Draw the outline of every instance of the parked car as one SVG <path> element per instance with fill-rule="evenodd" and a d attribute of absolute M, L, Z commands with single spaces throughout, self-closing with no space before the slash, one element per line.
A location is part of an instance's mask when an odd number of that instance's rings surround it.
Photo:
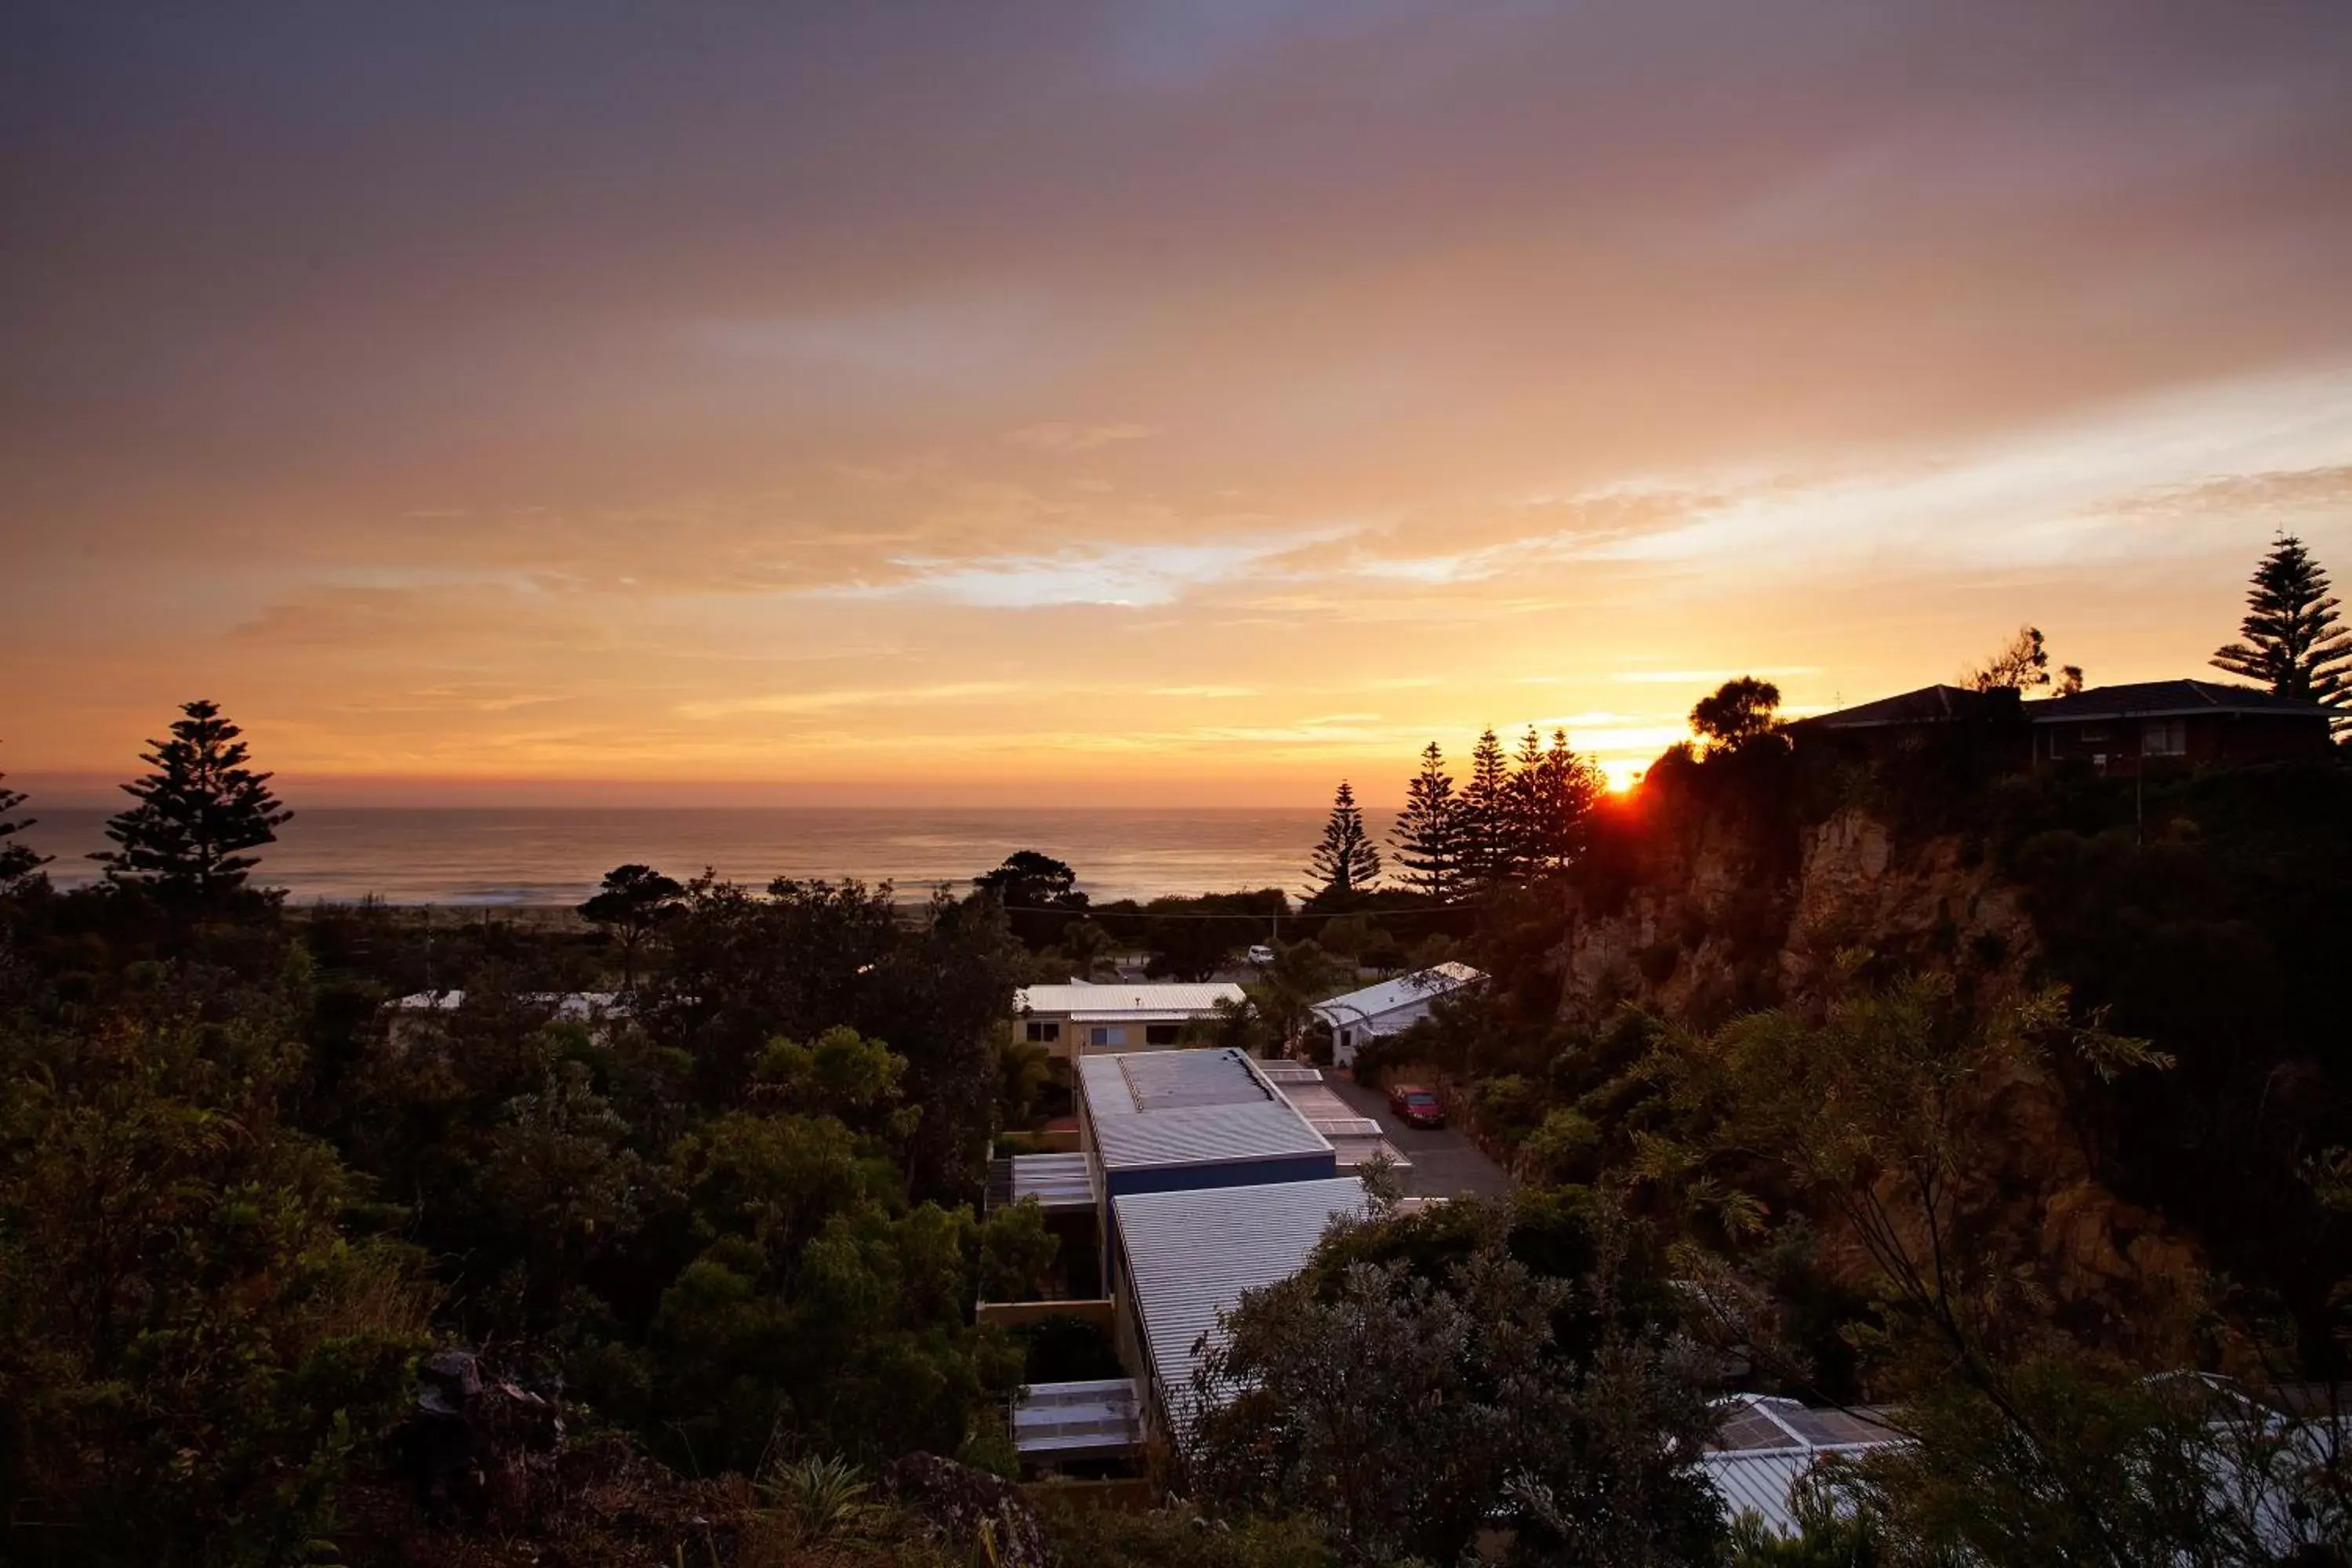
<path fill-rule="evenodd" d="M 1264 944 L 1254 944 L 1248 948 L 1246 955 L 1248 962 L 1254 965 L 1264 966 L 1274 963 L 1276 956 L 1273 947 Z"/>
<path fill-rule="evenodd" d="M 1414 1085 L 1397 1085 L 1391 1089 L 1389 1098 L 1391 1110 L 1410 1126 L 1431 1129 L 1443 1128 L 1445 1123 L 1445 1112 L 1443 1104 L 1434 1093 L 1425 1088 Z"/>

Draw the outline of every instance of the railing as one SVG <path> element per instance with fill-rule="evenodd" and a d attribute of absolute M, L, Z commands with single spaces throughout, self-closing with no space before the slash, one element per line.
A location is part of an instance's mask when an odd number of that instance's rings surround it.
<path fill-rule="evenodd" d="M 1115 1331 L 1116 1302 L 1108 1299 L 1078 1299 L 1071 1300 L 976 1303 L 975 1321 L 979 1326 L 1017 1327 L 1057 1317 L 1076 1318 L 1109 1335 Z"/>

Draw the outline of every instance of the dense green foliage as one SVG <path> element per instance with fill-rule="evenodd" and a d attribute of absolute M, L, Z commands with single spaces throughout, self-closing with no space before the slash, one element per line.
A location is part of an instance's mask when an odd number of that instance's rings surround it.
<path fill-rule="evenodd" d="M 195 907 L 132 879 L 59 894 L 37 877 L 0 905 L 0 1473 L 11 1562 L 298 1563 L 331 1548 L 355 1507 L 382 1515 L 419 1353 L 439 1343 L 496 1347 L 500 1364 L 568 1385 L 575 1417 L 667 1462 L 673 1476 L 759 1472 L 796 1453 L 871 1466 L 917 1448 L 1009 1465 L 1001 1401 L 1021 1374 L 1019 1345 L 971 1321 L 982 1284 L 1037 1279 L 1055 1246 L 1030 1210 L 977 1219 L 981 1153 L 993 1127 L 1013 943 L 985 903 L 898 907 L 887 889 L 782 883 L 760 892 L 703 879 L 671 896 L 651 875 L 621 879 L 659 893 L 625 957 L 563 920 L 463 921 L 373 906 L 288 913 L 265 897 Z M 614 958 L 649 967 L 635 1007 L 557 1017 L 562 994 L 599 979 Z M 462 992 L 432 1007 L 390 1002 L 429 980 Z"/>
<path fill-rule="evenodd" d="M 1321 1523 L 1348 1563 L 1457 1561 L 1481 1531 L 1508 1525 L 1513 1563 L 1681 1564 L 1707 1561 L 1718 1538 L 1718 1506 L 1695 1465 L 1711 1426 L 1712 1366 L 1697 1347 L 1672 1331 L 1676 1310 L 1653 1254 L 1603 1205 L 1563 1192 L 1492 1205 L 1465 1198 L 1411 1216 L 1379 1217 L 1333 1232 L 1305 1272 L 1248 1298 L 1195 1376 L 1202 1406 L 1186 1452 L 1193 1495 L 1237 1516 L 1295 1514 Z"/>

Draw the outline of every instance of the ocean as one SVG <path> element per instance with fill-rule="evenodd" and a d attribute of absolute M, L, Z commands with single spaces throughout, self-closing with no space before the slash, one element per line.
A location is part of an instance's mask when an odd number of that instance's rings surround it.
<path fill-rule="evenodd" d="M 572 905 L 586 898 L 608 868 L 634 860 L 684 879 L 709 867 L 729 879 L 762 884 L 774 878 L 887 880 L 911 895 L 945 882 L 958 892 L 1015 849 L 1036 848 L 1073 865 L 1082 889 L 1097 900 L 1279 886 L 1300 895 L 1323 814 L 1316 809 L 882 809 L 778 808 L 326 808 L 300 811 L 261 852 L 257 884 L 286 889 L 294 902 L 379 897 L 391 902 L 492 906 Z M 86 883 L 100 873 L 86 855 L 106 847 L 103 810 L 37 808 L 25 841 L 57 858 L 46 869 L 60 887 Z M 1384 841 L 1391 813 L 1367 812 L 1368 826 Z"/>

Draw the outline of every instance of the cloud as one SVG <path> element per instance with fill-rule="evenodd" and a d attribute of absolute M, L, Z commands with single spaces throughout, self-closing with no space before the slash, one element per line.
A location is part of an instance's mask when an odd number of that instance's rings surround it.
<path fill-rule="evenodd" d="M 1037 451 L 1062 454 L 1080 453 L 1123 442 L 1144 439 L 1157 433 L 1151 426 L 1134 423 L 1080 425 L 1048 421 L 1007 433 L 1003 439 L 1008 444 Z"/>
<path fill-rule="evenodd" d="M 27 34 L 16 116 L 42 129 L 11 173 L 46 214 L 42 244 L 0 252 L 0 533 L 11 765 L 112 766 L 191 686 L 231 698 L 272 745 L 320 764 L 780 776 L 905 768 L 891 720 L 919 712 L 947 794 L 981 756 L 1047 789 L 1067 760 L 1155 790 L 1168 767 L 1400 778 L 1420 742 L 1542 702 L 1598 716 L 1749 668 L 1783 679 L 1791 707 L 1919 685 L 2029 616 L 2104 679 L 2191 671 L 2236 623 L 2245 569 L 2273 529 L 2298 528 L 2340 574 L 2352 556 L 2352 99 L 2342 89 L 2352 9 L 1696 1 L 1582 8 L 1227 0 L 1087 16 L 1013 0 L 904 25 L 881 7 L 705 8 L 484 31 L 456 11 L 79 14 Z M 1680 725 L 1664 710 L 1591 724 L 1627 755 Z"/>
<path fill-rule="evenodd" d="M 699 721 L 751 715 L 793 715 L 869 709 L 890 709 L 968 703 L 979 700 L 1036 694 L 1023 683 L 1007 681 L 966 681 L 912 687 L 836 689 L 768 694 L 716 701 L 697 701 L 679 704 L 677 710 L 681 717 Z"/>
<path fill-rule="evenodd" d="M 2290 470 L 2226 475 L 2191 483 L 2147 489 L 2126 497 L 2111 509 L 2117 513 L 2163 519 L 2241 521 L 2250 517 L 2278 520 L 2282 525 L 2315 516 L 2342 516 L 2352 512 L 2352 463 Z"/>

